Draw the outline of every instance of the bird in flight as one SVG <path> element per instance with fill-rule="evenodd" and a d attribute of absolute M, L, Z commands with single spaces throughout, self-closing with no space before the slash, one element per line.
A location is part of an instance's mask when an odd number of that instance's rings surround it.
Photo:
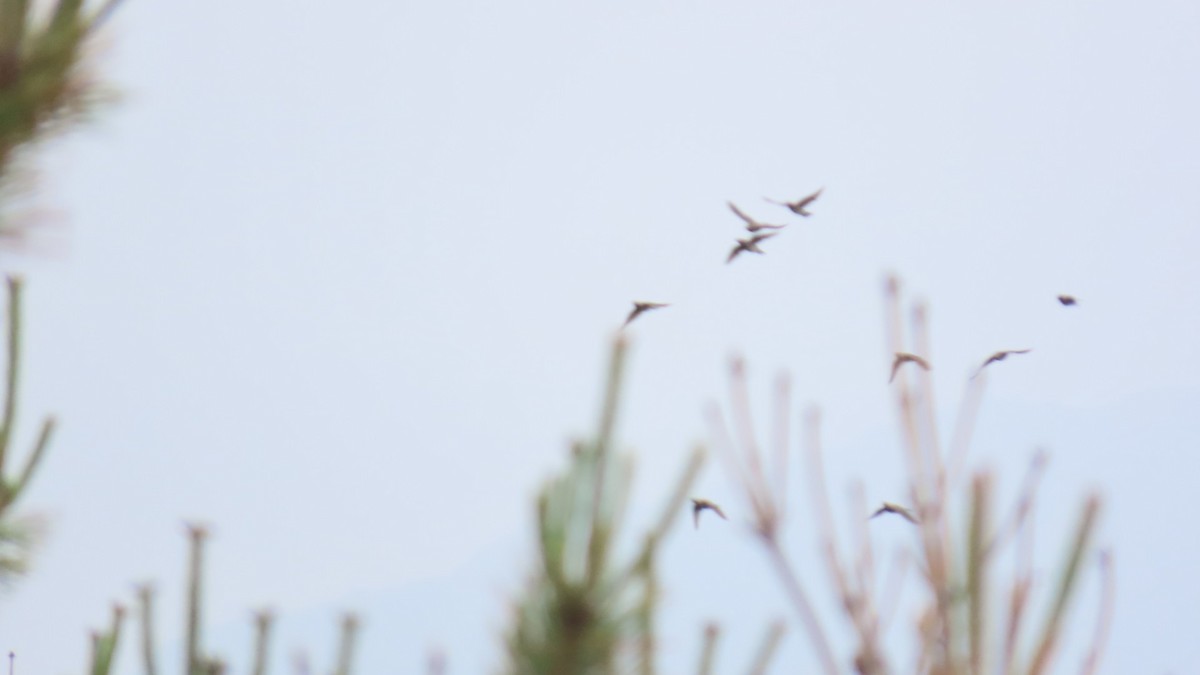
<path fill-rule="evenodd" d="M 1072 296 L 1063 294 L 1057 296 L 1058 301 L 1064 306 L 1074 306 L 1077 304 L 1077 300 Z"/>
<path fill-rule="evenodd" d="M 666 303 L 634 301 L 633 303 L 634 307 L 629 314 L 622 327 L 626 326 L 643 313 L 652 310 L 670 306 Z"/>
<path fill-rule="evenodd" d="M 915 363 L 923 369 L 927 371 L 931 370 L 931 366 L 929 365 L 928 361 L 921 357 L 910 353 L 902 352 L 897 352 L 894 359 L 889 380 L 889 384 L 893 381 L 898 371 L 903 364 L 909 362 Z"/>
<path fill-rule="evenodd" d="M 754 233 L 764 229 L 783 229 L 787 225 L 777 225 L 761 223 L 752 218 L 743 212 L 731 202 L 727 202 L 731 210 L 746 223 L 746 228 L 749 232 Z"/>
<path fill-rule="evenodd" d="M 972 379 L 982 372 L 984 368 L 993 363 L 1005 360 L 1009 356 L 1015 354 L 1022 354 L 1029 353 L 1032 349 L 1021 349 L 1019 350 L 1004 350 L 996 352 L 987 358 L 972 377 Z"/>
<path fill-rule="evenodd" d="M 801 199 L 792 202 L 784 201 L 777 201 L 769 198 L 765 198 L 768 202 L 784 206 L 791 210 L 795 214 L 806 217 L 812 214 L 805 208 L 818 198 L 823 191 L 823 187 L 813 193 Z"/>
<path fill-rule="evenodd" d="M 891 513 L 899 515 L 913 524 L 917 524 L 917 520 L 910 510 L 898 505 L 885 501 L 880 508 L 873 513 L 869 518 L 874 518 L 886 513 Z"/>
<path fill-rule="evenodd" d="M 737 239 L 737 244 L 731 251 L 727 259 L 727 264 L 729 263 L 743 251 L 761 254 L 765 253 L 757 246 L 761 242 L 776 235 L 776 233 L 765 233 L 763 234 L 757 234 L 749 238 L 743 239 Z"/>
<path fill-rule="evenodd" d="M 692 498 L 693 509 L 693 516 L 695 527 L 698 528 L 701 512 L 706 509 L 711 510 L 723 519 L 728 519 L 719 506 L 709 500 Z"/>

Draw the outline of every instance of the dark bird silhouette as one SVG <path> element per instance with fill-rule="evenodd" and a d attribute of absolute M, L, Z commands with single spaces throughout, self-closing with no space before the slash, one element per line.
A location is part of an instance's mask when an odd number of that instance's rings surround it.
<path fill-rule="evenodd" d="M 784 206 L 796 214 L 805 217 L 812 215 L 806 208 L 808 206 L 818 198 L 823 191 L 822 188 L 809 195 L 799 200 L 790 202 L 786 201 L 777 201 L 769 198 L 765 198 L 768 202 Z"/>
<path fill-rule="evenodd" d="M 745 227 L 749 232 L 754 233 L 764 229 L 783 229 L 787 225 L 780 225 L 766 224 L 755 220 L 743 212 L 731 202 L 727 202 L 731 210 L 746 223 Z"/>
<path fill-rule="evenodd" d="M 670 306 L 666 303 L 635 301 L 633 303 L 634 307 L 629 314 L 623 325 L 626 326 L 643 313 L 652 310 Z"/>
<path fill-rule="evenodd" d="M 924 370 L 928 371 L 932 368 L 925 359 L 919 356 L 910 353 L 902 352 L 897 352 L 894 359 L 889 380 L 889 384 L 893 381 L 898 371 L 903 364 L 909 362 L 915 363 Z"/>
<path fill-rule="evenodd" d="M 1004 350 L 996 352 L 987 358 L 972 377 L 972 379 L 982 372 L 984 368 L 993 363 L 1005 360 L 1009 356 L 1015 354 L 1022 354 L 1029 353 L 1032 349 L 1021 349 L 1019 350 Z"/>
<path fill-rule="evenodd" d="M 741 239 L 737 239 L 737 244 L 731 251 L 727 259 L 727 264 L 733 261 L 733 259 L 743 252 L 751 252 L 761 254 L 765 252 L 757 245 L 761 242 L 776 235 L 776 233 L 765 233 L 763 234 L 757 234 L 749 238 Z"/>
<path fill-rule="evenodd" d="M 899 515 L 913 524 L 917 524 L 917 520 L 910 510 L 898 505 L 885 501 L 880 508 L 873 513 L 869 518 L 874 518 L 886 513 L 891 513 Z"/>
<path fill-rule="evenodd" d="M 693 516 L 695 527 L 698 528 L 701 512 L 706 509 L 711 510 L 723 519 L 728 519 L 719 506 L 709 500 L 692 498 L 693 510 Z"/>
<path fill-rule="evenodd" d="M 1077 300 L 1072 296 L 1063 294 L 1065 295 L 1058 295 L 1057 298 L 1060 303 L 1064 306 L 1074 306 L 1077 304 Z"/>

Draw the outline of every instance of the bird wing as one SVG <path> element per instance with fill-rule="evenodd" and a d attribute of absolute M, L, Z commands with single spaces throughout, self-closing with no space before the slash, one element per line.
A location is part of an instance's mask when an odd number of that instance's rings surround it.
<path fill-rule="evenodd" d="M 876 510 L 870 517 L 872 519 L 881 515 L 888 511 L 886 505 Z"/>
<path fill-rule="evenodd" d="M 723 519 L 728 520 L 722 509 L 718 506 L 710 503 L 706 506 L 712 510 L 720 517 Z"/>
<path fill-rule="evenodd" d="M 783 229 L 787 225 L 782 225 L 759 223 L 754 223 L 752 224 L 747 224 L 746 228 L 749 232 L 754 233 L 764 229 L 778 230 Z"/>
<path fill-rule="evenodd" d="M 749 245 L 754 245 L 760 242 L 775 236 L 778 233 L 772 232 L 771 233 L 755 234 L 749 241 Z"/>
<path fill-rule="evenodd" d="M 891 511 L 901 516 L 913 524 L 917 524 L 917 520 L 913 514 L 906 508 L 896 505 L 892 505 Z"/>
<path fill-rule="evenodd" d="M 623 325 L 627 325 L 635 319 L 638 315 L 644 311 L 644 308 L 637 303 L 634 303 L 634 308 L 629 314 Z"/>
<path fill-rule="evenodd" d="M 694 504 L 693 511 L 694 527 L 698 530 L 700 518 L 700 514 L 703 508 L 700 504 Z"/>
<path fill-rule="evenodd" d="M 894 360 L 892 365 L 891 374 L 888 381 L 889 383 L 893 382 L 896 375 L 899 369 L 904 362 L 902 354 L 897 353 Z"/>
<path fill-rule="evenodd" d="M 746 250 L 745 246 L 739 240 L 739 244 L 733 248 L 728 256 L 727 260 L 727 264 L 731 262 L 738 255 L 744 250 Z"/>
<path fill-rule="evenodd" d="M 795 208 L 801 209 L 810 204 L 818 198 L 823 191 L 823 187 L 813 193 L 807 196 L 795 203 Z"/>
<path fill-rule="evenodd" d="M 736 205 L 731 202 L 727 202 L 731 210 L 740 218 L 749 224 L 755 224 L 754 220 L 740 210 Z"/>

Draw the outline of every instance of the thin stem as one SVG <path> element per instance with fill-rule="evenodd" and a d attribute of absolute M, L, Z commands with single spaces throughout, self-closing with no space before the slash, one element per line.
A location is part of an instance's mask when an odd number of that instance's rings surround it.
<path fill-rule="evenodd" d="M 42 458 L 56 425 L 55 417 L 48 417 L 43 423 L 33 449 L 16 481 L 0 501 L 0 512 L 5 507 L 15 502 L 27 486 Z"/>
<path fill-rule="evenodd" d="M 822 453 L 820 447 L 819 412 L 813 407 L 806 416 L 806 455 L 809 461 L 809 486 L 817 521 L 826 566 L 851 621 L 857 625 L 860 614 L 860 603 L 847 578 L 841 561 L 832 512 L 826 486 Z"/>
<path fill-rule="evenodd" d="M 958 475 L 963 469 L 980 408 L 985 388 L 986 378 L 968 379 L 952 434 L 948 451 L 946 474 L 947 490 L 953 489 L 958 480 Z"/>
<path fill-rule="evenodd" d="M 776 391 L 775 432 L 774 447 L 775 451 L 774 468 L 776 480 L 775 493 L 777 508 L 781 514 L 787 514 L 788 459 L 789 453 L 788 444 L 790 436 L 789 424 L 791 399 L 790 392 L 791 388 L 789 379 L 785 374 L 781 374 L 777 380 Z"/>
<path fill-rule="evenodd" d="M 149 584 L 144 584 L 137 589 L 140 607 L 142 650 L 143 664 L 145 675 L 156 675 L 157 671 L 155 653 L 155 644 L 153 632 L 153 602 L 154 588 Z"/>
<path fill-rule="evenodd" d="M 968 535 L 967 572 L 969 651 L 970 670 L 977 675 L 982 675 L 986 646 L 985 642 L 986 590 L 988 563 L 986 559 L 987 524 L 990 519 L 990 501 L 991 481 L 987 473 L 975 477 L 972 488 L 972 504 Z"/>
<path fill-rule="evenodd" d="M 1019 493 L 1018 499 L 1011 513 L 999 530 L 988 543 L 986 550 L 988 554 L 1001 548 L 1021 529 L 1029 515 L 1036 496 L 1039 484 L 1047 463 L 1047 457 L 1044 451 L 1039 450 L 1031 462 Z"/>
<path fill-rule="evenodd" d="M 710 622 L 705 625 L 704 632 L 704 639 L 700 664 L 697 671 L 698 675 L 712 675 L 715 661 L 715 653 L 718 640 L 720 636 L 720 628 L 715 622 Z"/>
<path fill-rule="evenodd" d="M 752 666 L 749 671 L 750 675 L 764 675 L 781 641 L 786 629 L 785 621 L 777 620 L 771 624 Z"/>
<path fill-rule="evenodd" d="M 754 513 L 756 526 L 760 534 L 767 535 L 766 529 L 771 517 L 769 504 L 765 503 L 759 494 L 753 481 L 746 471 L 737 455 L 733 442 L 718 406 L 711 404 L 707 410 L 707 416 L 716 440 L 716 446 L 722 461 L 741 485 L 741 493 L 746 496 Z"/>
<path fill-rule="evenodd" d="M 601 511 L 604 501 L 605 482 L 611 454 L 611 446 L 619 400 L 627 342 L 623 337 L 619 336 L 614 340 L 609 371 L 597 438 L 593 456 L 594 488 L 591 498 L 591 528 L 586 555 L 586 575 L 594 582 L 594 575 L 599 574 L 599 567 L 594 562 L 602 559 L 607 540 L 606 533 L 597 529 L 602 520 Z"/>
<path fill-rule="evenodd" d="M 254 614 L 255 630 L 253 668 L 251 672 L 255 675 L 266 675 L 270 635 L 274 617 L 270 610 L 262 610 Z"/>
<path fill-rule="evenodd" d="M 8 315 L 7 364 L 5 383 L 5 395 L 3 407 L 3 416 L 0 420 L 0 476 L 3 473 L 16 412 L 16 393 L 19 376 L 21 321 L 21 299 L 22 281 L 20 277 L 9 276 L 7 280 L 8 298 Z"/>
<path fill-rule="evenodd" d="M 837 675 L 838 669 L 832 649 L 819 620 L 814 611 L 786 555 L 776 540 L 764 538 L 770 559 L 792 602 L 818 655 L 823 671 L 829 675 Z"/>
<path fill-rule="evenodd" d="M 753 488 L 753 492 L 762 496 L 767 501 L 763 504 L 766 516 L 763 523 L 773 528 L 777 523 L 779 513 L 763 468 L 760 451 L 755 434 L 744 360 L 736 358 L 731 367 L 731 403 L 734 426 L 743 447 L 749 471 L 749 481 Z"/>
<path fill-rule="evenodd" d="M 1099 563 L 1101 579 L 1101 593 L 1100 606 L 1097 616 L 1097 621 L 1091 646 L 1081 668 L 1081 675 L 1093 675 L 1097 670 L 1104 648 L 1107 644 L 1114 612 L 1115 592 L 1115 580 L 1111 554 L 1108 550 L 1100 552 Z"/>
<path fill-rule="evenodd" d="M 354 614 L 348 614 L 343 617 L 341 628 L 341 633 L 335 675 L 349 675 L 351 671 L 351 666 L 359 623 L 359 619 Z"/>
<path fill-rule="evenodd" d="M 1042 638 L 1029 671 L 1030 675 L 1038 675 L 1046 670 L 1056 645 L 1062 619 L 1067 605 L 1077 585 L 1079 567 L 1087 549 L 1094 529 L 1100 506 L 1100 499 L 1093 494 L 1086 503 L 1068 558 L 1063 567 L 1058 588 L 1051 611 L 1042 633 Z"/>
<path fill-rule="evenodd" d="M 188 576 L 188 594 L 185 661 L 185 672 L 189 675 L 203 675 L 203 665 L 200 653 L 200 634 L 204 543 L 208 536 L 208 530 L 201 525 L 188 523 L 187 527 L 190 544 L 190 560 Z"/>

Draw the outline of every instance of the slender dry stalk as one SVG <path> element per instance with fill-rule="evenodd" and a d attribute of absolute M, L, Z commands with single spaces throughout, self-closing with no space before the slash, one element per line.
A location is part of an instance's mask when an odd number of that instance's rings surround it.
<path fill-rule="evenodd" d="M 900 600 L 905 586 L 906 575 L 911 562 L 911 554 L 908 549 L 899 549 L 893 552 L 891 563 L 884 584 L 885 594 L 879 602 L 880 625 L 879 630 L 883 634 L 890 625 L 900 604 Z"/>
<path fill-rule="evenodd" d="M 157 675 L 157 663 L 155 653 L 153 610 L 154 588 L 150 583 L 140 585 L 137 589 L 137 594 L 139 599 L 143 669 L 146 675 Z"/>
<path fill-rule="evenodd" d="M 879 613 L 875 603 L 876 595 L 874 549 L 868 528 L 868 520 L 862 516 L 868 511 L 864 487 L 861 481 L 855 481 L 851 488 L 849 500 L 852 517 L 850 526 L 856 538 L 857 553 L 855 559 L 856 582 L 859 592 L 864 599 L 863 618 L 871 634 L 877 634 L 879 630 Z"/>
<path fill-rule="evenodd" d="M 811 408 L 806 416 L 806 450 L 805 454 L 809 461 L 809 492 L 811 496 L 820 540 L 828 573 L 835 583 L 837 592 L 847 604 L 846 608 L 851 614 L 855 613 L 850 605 L 854 594 L 845 573 L 839 552 L 840 548 L 837 540 L 835 524 L 827 491 L 823 458 L 820 447 L 820 418 L 817 409 Z"/>
<path fill-rule="evenodd" d="M 427 675 L 445 675 L 447 668 L 447 660 L 444 652 L 439 649 L 434 649 L 429 655 L 427 663 Z"/>
<path fill-rule="evenodd" d="M 1041 479 L 1044 473 L 1048 459 L 1045 451 L 1038 451 L 1032 459 L 1021 487 L 1018 493 L 1018 499 L 1012 511 L 987 546 L 989 554 L 1004 547 L 1021 529 L 1030 515 Z"/>
<path fill-rule="evenodd" d="M 1029 671 L 1030 675 L 1040 675 L 1048 666 L 1057 644 L 1066 607 L 1077 587 L 1077 577 L 1080 565 L 1087 550 L 1093 533 L 1100 508 L 1099 496 L 1093 495 L 1088 498 L 1066 561 L 1063 566 L 1058 586 L 1052 605 L 1041 634 L 1041 640 L 1035 652 Z"/>
<path fill-rule="evenodd" d="M 714 622 L 710 622 L 705 625 L 703 635 L 703 644 L 700 662 L 697 671 L 698 675 L 712 675 L 714 671 L 715 657 L 716 648 L 720 635 L 720 626 Z"/>
<path fill-rule="evenodd" d="M 264 609 L 254 613 L 255 634 L 253 646 L 253 663 L 251 671 L 253 675 L 266 675 L 269 650 L 270 635 L 274 620 L 274 614 L 269 610 Z"/>
<path fill-rule="evenodd" d="M 789 421 L 791 416 L 791 385 L 790 378 L 784 374 L 780 374 L 776 381 L 775 409 L 774 416 L 775 433 L 773 441 L 774 449 L 774 465 L 773 469 L 776 479 L 774 489 L 778 510 L 781 515 L 787 513 L 788 458 L 790 453 L 788 446 L 790 437 Z"/>
<path fill-rule="evenodd" d="M 356 644 L 357 635 L 360 625 L 360 619 L 355 614 L 345 614 L 341 621 L 339 645 L 337 653 L 337 659 L 333 675 L 350 675 L 352 662 Z"/>
<path fill-rule="evenodd" d="M 192 675 L 205 675 L 205 665 L 201 653 L 200 635 L 202 608 L 203 556 L 204 545 L 209 535 L 208 528 L 198 524 L 186 524 L 190 547 L 190 558 L 187 581 L 188 587 L 188 599 L 186 621 L 185 654 L 185 673 Z"/>
<path fill-rule="evenodd" d="M 769 559 L 787 594 L 793 607 L 797 612 L 816 652 L 823 671 L 830 675 L 836 675 L 839 671 L 831 645 L 826 636 L 824 628 L 809 599 L 789 558 L 776 539 L 765 540 Z"/>
<path fill-rule="evenodd" d="M 948 455 L 946 463 L 946 492 L 952 491 L 958 485 L 958 480 L 966 465 L 966 460 L 981 406 L 987 377 L 981 377 L 967 380 L 947 451 Z"/>
<path fill-rule="evenodd" d="M 779 496 L 765 476 L 750 412 L 749 397 L 744 362 L 738 358 L 733 361 L 730 381 L 731 403 L 735 424 L 738 428 L 739 441 L 736 445 L 727 434 L 720 412 L 710 412 L 710 418 L 722 456 L 735 475 L 739 477 L 755 516 L 754 529 L 767 552 L 769 560 L 782 584 L 793 607 L 797 612 L 815 650 L 823 671 L 830 675 L 838 673 L 837 663 L 824 629 L 778 535 L 780 517 Z"/>
<path fill-rule="evenodd" d="M 782 620 L 777 620 L 772 623 L 767 632 L 751 667 L 748 671 L 750 675 L 764 675 L 778 648 L 786 631 L 786 623 Z"/>
<path fill-rule="evenodd" d="M 927 370 L 902 370 L 892 383 L 910 495 L 917 517 L 915 557 L 927 597 L 916 619 L 918 645 L 913 672 L 931 675 L 984 675 L 994 663 L 1001 673 L 1015 673 L 1022 648 L 1033 580 L 1034 504 L 1045 461 L 1041 453 L 1033 460 L 1011 514 L 997 526 L 993 517 L 993 473 L 976 473 L 969 485 L 959 485 L 985 387 L 986 375 L 968 381 L 947 446 L 941 443 L 931 376 Z M 861 483 L 851 493 L 853 557 L 845 558 L 839 541 L 827 489 L 817 414 L 808 414 L 804 445 L 819 549 L 831 587 L 841 603 L 857 641 L 853 667 L 861 675 L 881 675 L 890 672 L 881 639 L 902 594 L 903 571 L 912 559 L 904 548 L 893 554 L 887 583 L 880 590 L 875 587 L 874 552 L 864 516 L 867 511 Z M 754 528 L 772 566 L 811 640 L 823 668 L 830 673 L 838 672 L 821 623 L 777 534 L 778 521 L 784 516 L 781 481 L 765 481 L 761 455 L 755 440 L 743 362 L 739 360 L 732 371 L 730 406 L 736 434 L 731 438 L 718 411 L 709 414 L 722 457 L 755 513 Z M 1076 590 L 1080 557 L 1087 551 L 1099 501 L 1090 499 L 1077 536 L 1061 569 L 1061 578 L 1043 628 L 1035 637 L 1028 675 L 1043 675 L 1051 661 L 1071 595 Z M 920 305 L 912 312 L 913 349 L 905 349 L 898 280 L 889 277 L 885 288 L 889 356 L 899 353 L 931 354 L 926 310 Z M 1014 578 L 1000 614 L 1005 617 L 1000 650 L 991 648 L 991 581 L 998 554 L 1016 538 Z M 1097 624 L 1095 644 L 1107 640 L 1109 608 Z M 1100 650 L 1095 645 L 1084 665 L 1085 675 L 1092 675 Z M 967 516 L 961 523 L 950 511 L 957 508 L 965 491 Z M 776 407 L 786 409 L 786 389 L 778 389 Z M 786 426 L 775 425 L 775 442 L 787 437 Z M 773 465 L 784 465 L 776 446 Z"/>
<path fill-rule="evenodd" d="M 1104 648 L 1108 641 L 1114 611 L 1115 595 L 1115 579 L 1111 552 L 1106 550 L 1100 552 L 1098 565 L 1101 578 L 1101 598 L 1092 643 L 1081 667 L 1081 675 L 1094 675 L 1098 667 Z"/>
<path fill-rule="evenodd" d="M 988 473 L 975 476 L 972 487 L 972 501 L 967 539 L 968 545 L 966 574 L 967 578 L 968 620 L 969 645 L 968 650 L 970 672 L 974 675 L 982 675 L 986 657 L 986 647 L 987 573 L 989 568 L 986 545 L 990 538 L 987 528 L 990 521 L 991 478 Z"/>

